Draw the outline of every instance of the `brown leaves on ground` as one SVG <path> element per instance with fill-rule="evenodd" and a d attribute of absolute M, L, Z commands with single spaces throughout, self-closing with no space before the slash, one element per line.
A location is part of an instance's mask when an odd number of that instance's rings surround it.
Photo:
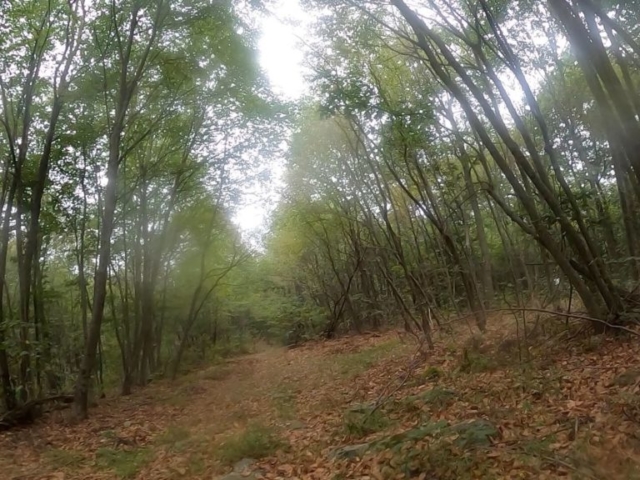
<path fill-rule="evenodd" d="M 264 478 L 334 479 L 347 478 L 391 479 L 400 478 L 474 479 L 479 478 L 591 478 L 614 479 L 640 478 L 640 345 L 634 338 L 608 337 L 569 339 L 569 335 L 529 335 L 536 340 L 519 340 L 508 319 L 494 319 L 482 338 L 465 330 L 440 334 L 435 349 L 417 363 L 413 344 L 401 341 L 397 333 L 373 334 L 308 344 L 294 350 L 272 349 L 189 375 L 175 383 L 159 382 L 128 396 L 103 400 L 87 422 L 72 425 L 60 411 L 30 428 L 11 431 L 0 436 L 0 472 L 8 479 L 211 479 L 230 470 L 234 461 L 246 456 L 263 456 L 253 468 Z M 351 445 L 347 455 L 336 454 L 338 448 Z"/>

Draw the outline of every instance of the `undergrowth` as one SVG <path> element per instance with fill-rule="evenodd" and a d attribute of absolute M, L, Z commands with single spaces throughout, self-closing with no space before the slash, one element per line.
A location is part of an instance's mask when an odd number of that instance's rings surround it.
<path fill-rule="evenodd" d="M 454 391 L 445 389 L 440 387 L 434 387 L 434 388 L 417 394 L 406 397 L 400 401 L 396 408 L 405 409 L 412 411 L 419 411 L 423 409 L 423 407 L 430 407 L 437 410 L 442 409 L 454 401 L 456 394 Z"/>
<path fill-rule="evenodd" d="M 348 435 L 356 438 L 361 437 L 384 430 L 389 426 L 391 422 L 380 409 L 376 409 L 372 406 L 365 406 L 359 405 L 349 408 L 344 415 L 344 428 Z"/>
<path fill-rule="evenodd" d="M 381 473 L 384 478 L 417 478 L 421 475 L 425 478 L 450 478 L 463 479 L 492 478 L 489 469 L 490 465 L 483 452 L 490 444 L 490 438 L 497 436 L 497 431 L 490 423 L 483 421 L 476 421 L 450 426 L 443 421 L 425 423 L 420 426 L 377 442 L 377 449 L 385 450 L 378 455 Z"/>
<path fill-rule="evenodd" d="M 82 453 L 73 450 L 57 449 L 52 449 L 47 451 L 43 455 L 48 464 L 49 464 L 56 468 L 77 468 L 85 461 L 85 457 Z"/>
<path fill-rule="evenodd" d="M 368 348 L 363 349 L 354 353 L 344 353 L 335 356 L 334 360 L 341 375 L 349 377 L 362 373 L 383 360 L 396 351 L 399 345 L 398 341 L 394 339 Z"/>
<path fill-rule="evenodd" d="M 296 393 L 290 385 L 284 384 L 280 384 L 271 394 L 271 401 L 280 418 L 285 419 L 291 419 L 295 417 L 295 403 Z"/>
<path fill-rule="evenodd" d="M 245 458 L 259 459 L 273 455 L 280 449 L 284 448 L 286 445 L 273 428 L 262 424 L 255 423 L 248 425 L 244 431 L 227 439 L 216 448 L 215 455 L 223 464 L 230 465 Z"/>
<path fill-rule="evenodd" d="M 128 451 L 109 448 L 101 448 L 96 453 L 96 464 L 99 468 L 111 470 L 115 473 L 118 478 L 125 479 L 134 478 L 144 466 L 152 460 L 153 456 L 152 452 L 148 449 L 144 448 Z"/>
<path fill-rule="evenodd" d="M 174 425 L 170 427 L 156 439 L 156 444 L 163 446 L 168 450 L 179 453 L 189 450 L 193 445 L 195 441 L 191 435 L 191 433 L 188 429 Z"/>

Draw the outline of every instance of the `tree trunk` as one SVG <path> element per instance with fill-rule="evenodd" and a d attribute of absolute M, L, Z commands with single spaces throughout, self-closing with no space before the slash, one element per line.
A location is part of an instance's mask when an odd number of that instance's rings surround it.
<path fill-rule="evenodd" d="M 124 112 L 120 111 L 122 122 L 119 126 L 115 126 L 109 140 L 109 162 L 107 174 L 108 182 L 105 189 L 104 200 L 104 208 L 101 225 L 98 261 L 94 283 L 93 308 L 84 355 L 75 388 L 74 401 L 74 413 L 80 419 L 85 419 L 88 414 L 88 399 L 91 375 L 95 367 L 96 353 L 100 338 L 106 295 L 108 272 L 110 262 L 111 240 L 115 216 L 118 169 L 120 158 L 120 148 L 121 138 L 124 121 Z"/>

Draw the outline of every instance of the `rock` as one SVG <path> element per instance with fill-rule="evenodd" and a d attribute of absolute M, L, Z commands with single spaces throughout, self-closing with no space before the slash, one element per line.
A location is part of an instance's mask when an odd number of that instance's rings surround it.
<path fill-rule="evenodd" d="M 124 423 L 124 427 L 126 428 L 130 428 L 132 424 L 132 422 L 130 421 L 125 421 Z"/>
<path fill-rule="evenodd" d="M 329 456 L 334 459 L 352 459 L 358 457 L 362 458 L 368 449 L 369 449 L 370 445 L 369 443 L 362 443 L 364 444 L 359 444 L 336 448 L 330 452 Z"/>
<path fill-rule="evenodd" d="M 251 472 L 250 470 L 252 466 L 256 463 L 256 460 L 250 458 L 246 458 L 239 461 L 234 464 L 232 472 L 222 476 L 218 477 L 214 477 L 214 480 L 257 480 L 257 476 L 262 472 Z"/>
<path fill-rule="evenodd" d="M 491 438 L 499 437 L 499 432 L 493 424 L 486 420 L 482 419 L 456 425 L 449 428 L 450 432 L 458 434 L 458 437 L 455 441 L 458 445 L 464 448 L 483 446 L 489 446 L 491 443 Z"/>
<path fill-rule="evenodd" d="M 233 468 L 233 472 L 242 474 L 247 472 L 249 468 L 253 466 L 256 462 L 257 461 L 251 458 L 245 458 L 241 460 L 237 462 L 236 462 Z"/>

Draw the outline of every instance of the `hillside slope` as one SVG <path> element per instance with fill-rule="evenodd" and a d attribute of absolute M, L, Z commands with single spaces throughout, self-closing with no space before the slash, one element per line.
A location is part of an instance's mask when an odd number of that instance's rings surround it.
<path fill-rule="evenodd" d="M 130 478 L 144 479 L 279 478 L 322 479 L 361 478 L 385 479 L 398 478 L 477 479 L 482 478 L 583 478 L 624 479 L 640 478 L 639 344 L 635 338 L 570 338 L 568 333 L 534 331 L 527 344 L 517 340 L 507 318 L 493 320 L 485 337 L 474 336 L 467 327 L 439 335 L 435 349 L 424 357 L 416 354 L 415 345 L 395 332 L 367 335 L 311 344 L 293 350 L 269 349 L 191 374 L 175 383 L 160 382 L 130 396 L 105 399 L 87 422 L 74 426 L 65 421 L 65 412 L 57 412 L 30 428 L 11 431 L 0 436 L 0 471 L 9 479 L 97 479 Z M 238 473 L 226 476 L 235 466 Z"/>

